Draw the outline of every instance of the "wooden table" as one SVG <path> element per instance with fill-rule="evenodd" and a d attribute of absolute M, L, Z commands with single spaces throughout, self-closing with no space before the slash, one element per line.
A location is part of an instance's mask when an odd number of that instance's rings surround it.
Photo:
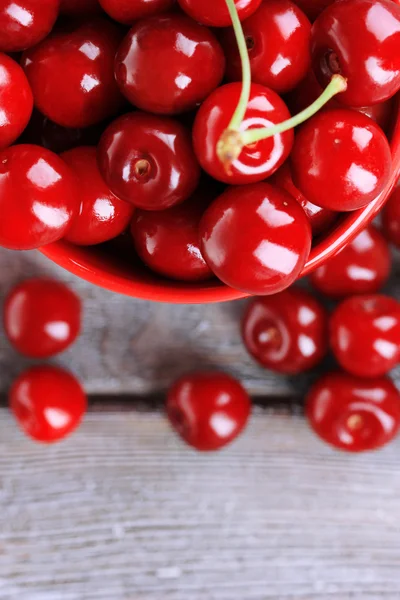
<path fill-rule="evenodd" d="M 84 380 L 91 399 L 91 410 L 80 431 L 63 443 L 46 449 L 22 437 L 5 407 L 0 412 L 0 600 L 398 600 L 400 596 L 400 440 L 378 453 L 362 456 L 350 456 L 332 451 L 310 433 L 301 415 L 300 399 L 315 374 L 297 378 L 277 378 L 254 365 L 243 349 L 237 327 L 244 303 L 202 306 L 157 305 L 120 297 L 91 286 L 58 269 L 37 253 L 12 253 L 1 250 L 0 255 L 0 295 L 1 299 L 12 284 L 31 274 L 50 275 L 67 280 L 85 301 L 84 333 L 72 349 L 55 361 L 73 370 Z M 182 445 L 170 431 L 160 409 L 159 399 L 171 380 L 189 369 L 217 365 L 240 377 L 258 403 L 248 431 L 228 449 L 215 455 L 198 455 Z M 0 393 L 5 393 L 13 377 L 30 362 L 17 355 L 0 336 Z M 396 274 L 390 290 L 400 298 Z"/>

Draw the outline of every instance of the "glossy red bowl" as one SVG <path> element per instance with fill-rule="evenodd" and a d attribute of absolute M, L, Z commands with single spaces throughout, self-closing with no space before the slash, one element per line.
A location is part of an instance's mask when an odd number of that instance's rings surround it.
<path fill-rule="evenodd" d="M 89 247 L 79 247 L 62 241 L 42 248 L 41 252 L 53 261 L 72 273 L 94 284 L 117 293 L 148 300 L 175 303 L 204 303 L 228 301 L 245 297 L 245 294 L 231 288 L 216 280 L 194 284 L 169 280 L 150 272 L 135 258 L 133 249 L 128 246 L 117 252 L 110 250 L 113 246 Z M 343 214 L 335 228 L 316 243 L 311 252 L 310 256 L 301 276 L 307 275 L 335 254 L 369 223 L 382 207 L 389 196 L 400 174 L 400 101 L 396 105 L 395 122 L 391 138 L 391 145 L 393 161 L 392 175 L 385 190 L 371 203 L 366 207 L 351 213 Z"/>

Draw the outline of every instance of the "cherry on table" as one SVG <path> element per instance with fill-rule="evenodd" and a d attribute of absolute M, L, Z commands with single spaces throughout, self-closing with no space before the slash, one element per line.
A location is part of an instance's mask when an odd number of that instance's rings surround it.
<path fill-rule="evenodd" d="M 35 45 L 45 38 L 51 31 L 55 23 L 59 13 L 59 0 L 2 0 L 0 4 L 0 52 L 18 52 L 29 48 Z"/>
<path fill-rule="evenodd" d="M 0 53 L 0 67 L 2 75 L 0 79 L 0 149 L 4 149 L 13 143 L 21 134 L 29 122 L 32 113 L 33 105 L 33 95 L 28 81 L 20 65 L 6 54 Z"/>
<path fill-rule="evenodd" d="M 222 372 L 214 372 L 200 371 L 183 376 L 173 384 L 168 393 L 166 404 L 167 416 L 173 428 L 186 443 L 200 451 L 213 451 L 218 450 L 230 443 L 242 432 L 248 421 L 251 410 L 251 403 L 248 395 L 238 380 Z"/>
<path fill-rule="evenodd" d="M 382 224 L 384 233 L 386 237 L 391 243 L 400 248 L 400 179 L 385 206 L 382 212 Z"/>
<path fill-rule="evenodd" d="M 192 19 L 210 27 L 229 27 L 232 23 L 229 12 L 225 0 L 178 0 L 181 7 Z M 263 0 L 234 0 L 240 21 L 243 21 L 256 11 Z"/>
<path fill-rule="evenodd" d="M 173 8 L 175 4 L 175 0 L 99 0 L 100 3 L 103 9 L 113 20 L 126 24 L 133 24 L 135 21 L 167 11 Z"/>

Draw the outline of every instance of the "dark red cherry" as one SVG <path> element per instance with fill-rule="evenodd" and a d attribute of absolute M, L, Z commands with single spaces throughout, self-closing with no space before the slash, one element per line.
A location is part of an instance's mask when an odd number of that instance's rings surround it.
<path fill-rule="evenodd" d="M 0 53 L 0 150 L 12 144 L 21 134 L 27 125 L 32 114 L 33 102 L 33 98 L 31 89 L 27 79 L 22 69 L 17 62 L 5 54 Z"/>
<path fill-rule="evenodd" d="M 55 33 L 23 55 L 22 64 L 32 88 L 36 108 L 54 122 L 65 127 L 79 128 L 93 125 L 116 113 L 122 104 L 123 100 L 114 78 L 114 57 L 121 40 L 122 34 L 118 27 L 112 23 L 100 18 L 79 26 L 74 31 Z"/>
<path fill-rule="evenodd" d="M 99 0 L 100 3 L 104 11 L 114 20 L 126 24 L 131 24 L 135 21 L 167 11 L 175 6 L 175 0 Z"/>
<path fill-rule="evenodd" d="M 398 432 L 400 424 L 400 395 L 393 383 L 388 378 L 365 379 L 358 378 L 346 373 L 335 372 L 324 376 L 311 388 L 306 400 L 306 412 L 309 423 L 316 434 L 326 442 L 337 448 L 351 452 L 358 452 L 374 450 L 383 446 L 392 440 Z"/>
<path fill-rule="evenodd" d="M 248 395 L 240 383 L 232 377 L 222 372 L 195 372 L 182 377 L 174 383 L 168 393 L 166 404 L 167 415 L 172 426 L 182 439 L 191 446 L 200 451 L 213 451 L 218 450 L 230 443 L 242 432 L 248 421 L 251 410 L 251 403 Z"/>
<path fill-rule="evenodd" d="M 63 237 L 79 209 L 79 198 L 77 182 L 71 170 L 57 155 L 46 149 L 32 145 L 15 145 L 0 152 L 0 246 L 16 250 L 24 250 L 33 249 L 57 241 Z"/>
<path fill-rule="evenodd" d="M 120 46 L 115 61 L 115 76 L 121 90 L 132 104 L 145 111 L 160 114 L 175 114 L 193 109 L 209 95 L 219 84 L 224 74 L 225 60 L 221 47 L 212 33 L 206 28 L 196 23 L 184 15 L 178 14 L 151 17 L 140 21 L 134 25 Z"/>
<path fill-rule="evenodd" d="M 242 87 L 240 83 L 232 83 L 223 86 L 214 91 L 201 106 L 197 114 L 193 129 L 194 148 L 199 161 L 204 170 L 217 180 L 232 184 L 242 184 L 258 182 L 266 178 L 276 171 L 289 155 L 293 144 L 293 129 L 275 136 L 244 147 L 240 155 L 232 164 L 228 173 L 218 157 L 216 151 L 217 144 L 221 136 L 228 127 L 239 100 Z M 241 127 L 242 131 L 257 127 L 267 127 L 290 118 L 290 114 L 285 104 L 275 92 L 257 84 L 252 84 L 249 104 Z"/>
<path fill-rule="evenodd" d="M 85 17 L 100 14 L 101 10 L 98 0 L 61 0 L 60 10 L 61 14 L 73 17 L 79 17 L 83 16 Z"/>
<path fill-rule="evenodd" d="M 309 50 L 311 25 L 304 13 L 290 0 L 264 0 L 258 10 L 243 23 L 243 29 L 247 44 L 251 66 L 252 81 L 270 88 L 281 94 L 293 89 L 305 76 L 309 69 L 311 63 L 310 48 Z M 242 81 L 242 69 L 235 33 L 231 27 L 223 32 L 221 41 L 227 60 L 227 78 L 231 81 Z"/>
<path fill-rule="evenodd" d="M 245 346 L 251 355 L 264 367 L 281 373 L 294 374 L 308 370 L 320 363 L 327 351 L 327 340 L 328 324 L 327 313 L 320 303 L 308 292 L 296 287 L 291 288 L 282 292 L 268 297 L 256 298 L 250 302 L 242 320 L 242 335 Z"/>
<path fill-rule="evenodd" d="M 296 0 L 296 3 L 300 8 L 308 17 L 312 22 L 316 19 L 322 11 L 326 9 L 326 7 L 333 3 L 336 0 Z"/>
<path fill-rule="evenodd" d="M 196 189 L 200 175 L 200 169 L 192 149 L 189 132 L 178 122 L 169 118 L 137 112 L 124 115 L 112 123 L 103 134 L 98 149 L 98 157 L 100 170 L 106 182 L 114 194 L 140 208 L 147 210 L 163 210 L 186 200 Z"/>
<path fill-rule="evenodd" d="M 351 211 L 366 206 L 382 192 L 388 181 L 391 171 L 391 152 L 386 136 L 376 123 L 361 113 L 345 109 L 333 109 L 319 113 L 306 122 L 297 133 L 291 157 L 291 170 L 294 183 L 309 201 L 319 206 L 336 211 Z"/>
<path fill-rule="evenodd" d="M 323 208 L 319 207 L 308 201 L 293 183 L 289 162 L 287 160 L 278 171 L 271 176 L 269 183 L 273 184 L 280 188 L 285 190 L 298 201 L 304 210 L 310 222 L 313 235 L 317 236 L 327 231 L 333 224 L 336 220 L 338 215 L 336 212 Z"/>
<path fill-rule="evenodd" d="M 373 226 L 369 226 L 359 234 L 342 250 L 335 256 L 319 267 L 311 274 L 310 281 L 318 291 L 333 298 L 338 298 L 356 294 L 372 294 L 378 292 L 388 279 L 391 269 L 392 260 L 389 246 L 382 234 Z"/>
<path fill-rule="evenodd" d="M 391 0 L 342 0 L 333 3 L 320 15 L 313 25 L 311 43 L 313 67 L 318 79 L 324 88 L 334 74 L 339 73 L 347 78 L 348 88 L 337 98 L 348 106 L 362 106 L 375 104 L 391 98 L 400 88 L 400 6 Z"/>
<path fill-rule="evenodd" d="M 73 149 L 62 154 L 62 158 L 75 174 L 78 180 L 81 204 L 79 214 L 74 218 L 65 238 L 69 242 L 83 246 L 98 244 L 113 239 L 125 231 L 131 220 L 134 209 L 132 205 L 116 197 L 110 190 L 99 172 L 96 148 L 86 146 Z"/>
<path fill-rule="evenodd" d="M 384 234 L 388 240 L 396 246 L 400 248 L 400 179 L 391 196 L 385 206 L 382 213 L 382 222 Z"/>
<path fill-rule="evenodd" d="M 14 287 L 7 296 L 4 307 L 3 319 L 5 332 L 12 345 L 23 355 L 33 358 L 47 358 L 64 351 L 74 342 L 80 332 L 81 322 L 81 303 L 75 293 L 62 283 L 51 279 L 37 278 L 26 280 Z"/>
<path fill-rule="evenodd" d="M 260 183 L 246 186 L 230 188 L 214 201 L 206 211 L 200 224 L 201 248 L 204 258 L 216 276 L 226 284 L 243 292 L 254 295 L 267 295 L 279 292 L 291 285 L 298 277 L 309 255 L 311 244 L 311 228 L 304 211 L 296 200 L 284 191 L 265 183 Z"/>
<path fill-rule="evenodd" d="M 51 30 L 57 18 L 59 11 L 60 0 L 1 0 L 0 5 L 0 52 L 18 52 L 30 48 L 45 38 Z"/>
<path fill-rule="evenodd" d="M 33 367 L 23 372 L 14 383 L 10 391 L 9 397 L 10 407 L 19 425 L 26 435 L 39 442 L 46 443 L 54 443 L 64 438 L 73 432 L 80 424 L 87 409 L 87 399 L 84 391 L 78 380 L 70 373 L 58 367 L 48 365 Z"/>
<path fill-rule="evenodd" d="M 232 23 L 225 0 L 178 0 L 181 7 L 186 13 L 196 21 L 211 27 L 229 27 Z M 256 11 L 260 5 L 262 0 L 234 0 L 235 4 L 240 20 L 243 21 Z"/>

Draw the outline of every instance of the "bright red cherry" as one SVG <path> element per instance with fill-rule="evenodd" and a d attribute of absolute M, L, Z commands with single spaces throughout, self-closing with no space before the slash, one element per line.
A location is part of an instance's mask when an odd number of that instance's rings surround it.
<path fill-rule="evenodd" d="M 382 223 L 384 232 L 387 239 L 396 246 L 400 248 L 400 179 L 391 196 L 385 206 L 382 213 Z"/>
<path fill-rule="evenodd" d="M 87 399 L 84 391 L 77 379 L 70 373 L 58 367 L 52 366 L 37 366 L 24 371 L 13 384 L 9 395 L 10 407 L 21 429 L 30 437 L 39 442 L 46 443 L 54 443 L 64 438 L 73 432 L 80 424 L 87 409 Z"/>
<path fill-rule="evenodd" d="M 348 79 L 348 89 L 339 95 L 340 101 L 350 106 L 362 106 L 375 104 L 391 98 L 400 88 L 400 6 L 391 0 L 342 0 L 332 4 L 324 10 L 315 22 L 312 30 L 311 45 L 313 67 L 318 79 L 324 88 L 334 74 L 339 73 Z"/>
<path fill-rule="evenodd" d="M 225 0 L 178 0 L 181 7 L 186 13 L 196 21 L 211 27 L 229 27 L 232 23 Z M 260 5 L 262 0 L 236 0 L 234 1 L 240 20 L 243 21 L 256 11 Z"/>
<path fill-rule="evenodd" d="M 308 17 L 312 22 L 316 19 L 322 11 L 326 9 L 326 7 L 333 3 L 336 0 L 296 0 L 296 3 L 301 9 Z"/>
<path fill-rule="evenodd" d="M 121 90 L 132 104 L 145 111 L 160 114 L 175 114 L 193 109 L 208 96 L 219 85 L 224 73 L 225 61 L 222 49 L 213 34 L 206 28 L 196 23 L 184 15 L 178 14 L 151 17 L 140 21 L 134 25 L 120 46 L 115 61 L 115 76 Z"/>
<path fill-rule="evenodd" d="M 369 226 L 359 234 L 342 250 L 338 254 L 316 269 L 310 276 L 310 281 L 318 291 L 333 298 L 338 298 L 356 294 L 370 294 L 378 292 L 388 279 L 391 269 L 392 260 L 389 246 L 382 234 L 374 226 Z"/>
<path fill-rule="evenodd" d="M 35 278 L 26 280 L 14 287 L 8 295 L 5 302 L 3 318 L 6 335 L 14 347 L 22 354 L 32 358 L 46 358 L 62 352 L 74 342 L 80 332 L 81 322 L 81 304 L 79 298 L 64 284 L 55 280 Z"/>
<path fill-rule="evenodd" d="M 308 292 L 297 287 L 293 287 L 280 293 L 268 297 L 256 298 L 250 302 L 244 315 L 242 323 L 242 333 L 244 344 L 251 355 L 264 367 L 281 373 L 294 374 L 308 370 L 320 363 L 327 351 L 327 340 L 328 324 L 327 313 L 320 303 Z"/>
<path fill-rule="evenodd" d="M 345 109 L 332 109 L 317 114 L 303 125 L 296 136 L 291 158 L 291 168 L 294 184 L 308 200 L 317 205 L 335 211 L 351 211 L 366 206 L 380 194 L 386 185 L 391 173 L 391 152 L 386 136 L 376 123 L 361 113 Z"/>
<path fill-rule="evenodd" d="M 0 149 L 5 148 L 13 143 L 21 134 L 27 125 L 32 114 L 33 102 L 33 98 L 31 89 L 27 79 L 22 69 L 17 62 L 5 54 L 0 53 Z"/>
<path fill-rule="evenodd" d="M 101 12 L 99 2 L 98 0 L 61 0 L 60 10 L 61 14 L 73 17 L 89 16 L 93 16 L 98 14 Z"/>
<path fill-rule="evenodd" d="M 131 24 L 135 21 L 167 11 L 175 6 L 175 0 L 99 0 L 102 7 L 107 14 L 114 20 L 126 24 Z"/>
<path fill-rule="evenodd" d="M 243 148 L 238 158 L 232 164 L 228 172 L 217 155 L 216 149 L 219 139 L 228 127 L 239 100 L 242 87 L 240 83 L 232 83 L 223 86 L 214 91 L 201 106 L 197 114 L 193 129 L 194 148 L 199 161 L 204 170 L 217 180 L 235 185 L 258 182 L 263 180 L 276 171 L 289 155 L 293 144 L 293 129 Z M 290 118 L 290 114 L 285 104 L 275 92 L 257 84 L 252 84 L 249 104 L 241 128 L 241 132 L 256 127 L 267 127 Z"/>
<path fill-rule="evenodd" d="M 60 0 L 1 0 L 0 5 L 0 51 L 5 52 L 18 52 L 34 46 L 46 37 L 53 27 L 59 12 Z"/>
<path fill-rule="evenodd" d="M 287 160 L 278 171 L 271 176 L 269 183 L 276 185 L 276 186 L 285 190 L 298 201 L 304 210 L 310 222 L 313 235 L 317 236 L 327 231 L 333 224 L 336 220 L 338 215 L 336 212 L 323 208 L 317 206 L 307 200 L 303 195 L 295 186 L 292 179 L 289 162 Z"/>
<path fill-rule="evenodd" d="M 304 211 L 296 200 L 284 191 L 264 182 L 243 187 L 234 187 L 227 190 L 207 209 L 200 224 L 201 248 L 203 256 L 215 275 L 227 285 L 251 295 L 267 295 L 279 292 L 291 285 L 298 277 L 308 257 L 311 246 L 311 228 Z"/>
<path fill-rule="evenodd" d="M 122 37 L 121 30 L 114 24 L 100 18 L 79 26 L 74 31 L 55 33 L 23 55 L 22 64 L 32 88 L 36 107 L 54 122 L 65 127 L 86 127 L 99 122 L 117 112 L 123 100 L 114 78 L 114 57 Z"/>
<path fill-rule="evenodd" d="M 213 451 L 218 450 L 230 443 L 242 432 L 248 421 L 251 410 L 251 403 L 248 395 L 240 383 L 232 377 L 222 372 L 195 372 L 182 377 L 173 384 L 168 394 L 166 404 L 167 415 L 172 426 L 186 443 L 200 451 Z"/>
<path fill-rule="evenodd" d="M 193 151 L 189 133 L 179 122 L 168 118 L 136 112 L 124 115 L 112 123 L 103 134 L 98 149 L 98 157 L 100 170 L 106 182 L 114 194 L 140 208 L 147 210 L 162 210 L 186 200 L 196 189 L 200 175 L 200 169 Z"/>
<path fill-rule="evenodd" d="M 252 81 L 270 88 L 281 94 L 293 89 L 305 76 L 309 69 L 311 63 L 310 48 L 309 50 L 311 25 L 304 13 L 290 0 L 265 0 L 254 14 L 244 21 L 243 28 L 247 44 L 251 65 Z M 236 39 L 233 29 L 231 28 L 223 32 L 221 41 L 227 60 L 227 78 L 231 81 L 242 81 L 242 68 Z"/>
<path fill-rule="evenodd" d="M 71 226 L 68 230 L 65 239 L 72 243 L 84 246 L 98 244 L 113 239 L 122 233 L 128 226 L 131 220 L 134 209 L 132 205 L 116 197 L 110 190 L 100 174 L 97 162 L 97 152 L 95 147 L 79 147 L 64 153 L 62 158 L 76 175 L 79 183 L 81 204 L 79 213 L 74 219 Z"/>
<path fill-rule="evenodd" d="M 308 420 L 315 433 L 326 442 L 337 448 L 351 452 L 358 452 L 374 450 L 383 446 L 392 440 L 398 432 L 400 424 L 400 395 L 393 383 L 388 378 L 366 379 L 361 379 L 345 373 L 335 372 L 324 376 L 311 388 L 306 400 L 306 412 Z"/>

